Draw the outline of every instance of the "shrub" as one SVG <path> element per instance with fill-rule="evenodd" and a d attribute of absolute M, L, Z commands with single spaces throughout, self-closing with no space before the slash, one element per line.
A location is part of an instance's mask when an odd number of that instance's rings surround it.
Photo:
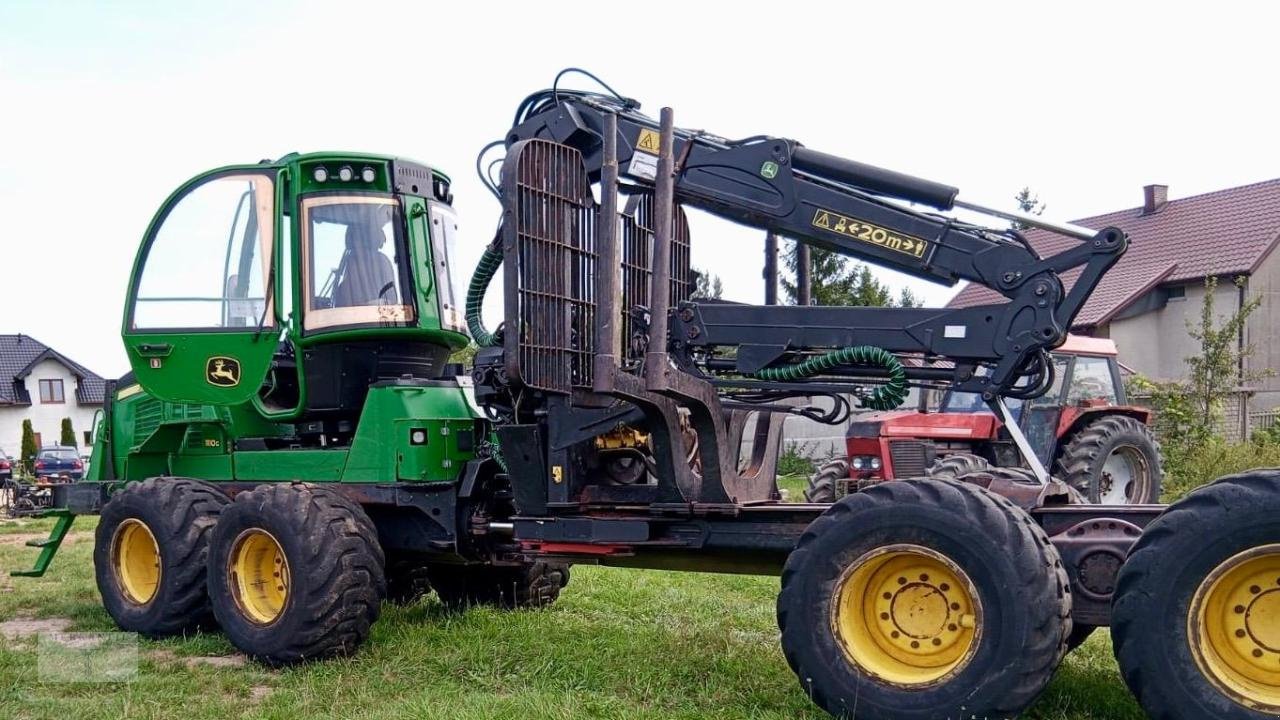
<path fill-rule="evenodd" d="M 1200 486 L 1227 475 L 1255 468 L 1280 466 L 1280 442 L 1252 442 L 1230 443 L 1219 437 L 1211 436 L 1202 442 L 1164 448 L 1166 474 L 1162 499 L 1166 502 L 1173 502 Z"/>
<path fill-rule="evenodd" d="M 790 475 L 808 476 L 813 473 L 816 463 L 804 454 L 809 448 L 807 443 L 801 442 L 788 447 L 779 455 L 776 472 L 779 476 Z"/>

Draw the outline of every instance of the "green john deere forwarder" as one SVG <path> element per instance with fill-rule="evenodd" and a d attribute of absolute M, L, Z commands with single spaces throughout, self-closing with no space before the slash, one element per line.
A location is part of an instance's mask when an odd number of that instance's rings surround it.
<path fill-rule="evenodd" d="M 1033 702 L 1067 651 L 1098 627 L 1110 625 L 1124 677 L 1153 718 L 1259 720 L 1280 712 L 1280 471 L 1259 470 L 1222 479 L 1174 505 L 1093 505 L 1047 471 L 1003 398 L 1038 398 L 1056 383 L 1050 351 L 1061 345 L 1090 292 L 1127 249 L 1126 235 L 993 210 L 960 198 L 956 189 L 763 136 L 735 140 L 675 128 L 669 108 L 657 122 L 621 95 L 565 90 L 557 85 L 526 97 L 502 140 L 501 223 L 462 299 L 452 259 L 458 232 L 447 175 L 399 157 L 321 152 L 210 171 L 184 184 L 160 207 L 137 254 L 121 331 L 133 371 L 114 385 L 96 433 L 90 478 L 54 487 L 56 524 L 29 576 L 43 575 L 76 514 L 100 513 L 94 558 L 102 604 L 121 628 L 157 638 L 215 622 L 236 647 L 263 663 L 281 665 L 353 652 L 366 638 L 384 600 L 407 601 L 433 590 L 447 606 L 532 607 L 555 601 L 575 563 L 778 574 L 781 648 L 808 696 L 833 715 L 870 720 L 1013 717 Z M 860 407 L 890 410 L 912 386 L 976 392 L 1003 426 L 996 441 L 1022 458 L 1022 466 L 868 483 L 834 503 L 783 503 L 773 474 L 781 422 L 789 413 L 836 424 Z M 996 290 L 1006 302 L 962 309 L 758 306 L 692 299 L 686 206 L 948 285 L 964 279 Z M 1015 229 L 981 226 L 940 213 L 958 207 L 1024 223 L 1073 240 L 1045 258 Z M 502 272 L 504 323 L 490 331 L 479 318 L 483 296 Z M 469 368 L 449 362 L 473 337 L 479 348 Z"/>

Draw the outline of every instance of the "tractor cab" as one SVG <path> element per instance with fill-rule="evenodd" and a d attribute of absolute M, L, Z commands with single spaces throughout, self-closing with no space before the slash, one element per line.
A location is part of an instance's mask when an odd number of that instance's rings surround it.
<path fill-rule="evenodd" d="M 135 261 L 122 332 L 134 375 L 145 391 L 168 402 L 227 406 L 248 404 L 266 420 L 293 423 L 322 437 L 351 434 L 370 387 L 378 383 L 430 381 L 442 377 L 450 352 L 467 344 L 458 288 L 449 268 L 457 231 L 448 177 L 423 165 L 390 156 L 319 153 L 287 156 L 277 161 L 217 169 L 190 180 L 170 196 L 151 222 Z"/>

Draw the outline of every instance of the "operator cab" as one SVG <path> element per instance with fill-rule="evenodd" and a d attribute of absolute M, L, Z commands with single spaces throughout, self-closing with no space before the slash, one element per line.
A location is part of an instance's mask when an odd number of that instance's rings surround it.
<path fill-rule="evenodd" d="M 449 354 L 468 343 L 457 290 L 449 267 L 457 232 L 447 177 L 425 166 L 398 158 L 327 153 L 287 156 L 278 161 L 216 170 L 191 180 L 170 197 L 151 224 L 136 261 L 123 331 L 126 346 L 137 380 L 151 395 L 173 402 L 225 405 L 251 404 L 265 419 L 295 424 L 299 433 L 340 441 L 353 431 L 371 384 L 431 382 L 444 376 Z"/>

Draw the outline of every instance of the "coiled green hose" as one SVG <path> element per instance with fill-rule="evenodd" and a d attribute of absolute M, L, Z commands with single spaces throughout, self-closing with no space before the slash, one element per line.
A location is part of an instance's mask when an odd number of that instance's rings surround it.
<path fill-rule="evenodd" d="M 489 285 L 502 263 L 503 253 L 495 241 L 486 248 L 470 281 L 466 297 L 465 312 L 467 325 L 474 341 L 481 347 L 496 345 L 494 335 L 487 330 L 483 324 L 482 311 L 483 301 Z"/>
<path fill-rule="evenodd" d="M 861 399 L 862 407 L 878 410 L 889 410 L 899 407 L 907 397 L 908 391 L 906 374 L 901 362 L 895 355 L 881 348 L 872 346 L 856 346 L 838 349 L 788 366 L 763 369 L 753 374 L 755 378 L 772 381 L 792 381 L 816 375 L 839 366 L 848 364 L 879 365 L 888 370 L 889 377 L 886 383 L 875 388 L 869 396 Z"/>

